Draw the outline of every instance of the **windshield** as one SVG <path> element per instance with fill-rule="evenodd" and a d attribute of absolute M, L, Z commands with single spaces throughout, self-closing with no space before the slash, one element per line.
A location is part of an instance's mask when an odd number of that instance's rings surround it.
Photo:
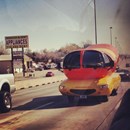
<path fill-rule="evenodd" d="M 102 65 L 104 60 L 103 59 L 102 54 L 100 52 L 96 51 L 85 51 L 83 58 L 83 67 L 85 68 L 94 67 L 98 67 Z"/>
<path fill-rule="evenodd" d="M 80 68 L 80 51 L 75 51 L 77 52 L 73 52 L 67 55 L 64 60 L 63 64 L 63 68 L 66 69 L 70 69 L 74 68 L 72 69 L 79 68 Z"/>

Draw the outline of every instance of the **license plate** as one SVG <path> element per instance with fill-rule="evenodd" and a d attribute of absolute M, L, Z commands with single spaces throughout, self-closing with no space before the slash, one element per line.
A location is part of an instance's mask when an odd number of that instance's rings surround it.
<path fill-rule="evenodd" d="M 87 99 L 87 95 L 80 95 L 80 98 L 83 99 Z"/>

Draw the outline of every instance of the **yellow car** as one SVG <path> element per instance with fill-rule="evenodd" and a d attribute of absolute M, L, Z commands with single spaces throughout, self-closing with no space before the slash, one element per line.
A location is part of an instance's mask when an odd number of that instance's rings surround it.
<path fill-rule="evenodd" d="M 68 79 L 62 82 L 59 87 L 59 91 L 63 94 L 61 95 L 66 95 L 68 97 L 69 101 L 73 101 L 74 97 L 77 96 L 80 98 L 87 98 L 89 96 L 99 96 L 105 99 L 106 100 L 107 100 L 107 96 L 111 95 L 115 95 L 117 90 L 119 87 L 121 79 L 119 75 L 120 74 L 114 73 L 110 74 L 112 75 L 108 75 L 103 78 L 99 79 L 95 79 L 81 80 L 72 80 Z"/>

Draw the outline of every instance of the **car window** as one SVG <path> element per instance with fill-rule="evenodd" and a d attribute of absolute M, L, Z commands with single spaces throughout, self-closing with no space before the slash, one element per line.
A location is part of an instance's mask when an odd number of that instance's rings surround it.
<path fill-rule="evenodd" d="M 110 57 L 109 57 L 105 54 L 103 54 L 104 60 L 104 61 L 106 64 L 111 62 L 109 61 L 111 60 Z"/>
<path fill-rule="evenodd" d="M 80 51 L 75 51 L 77 52 L 73 52 L 67 55 L 64 60 L 63 64 L 63 68 L 66 69 L 72 68 L 70 69 L 75 68 L 80 68 Z"/>
<path fill-rule="evenodd" d="M 102 65 L 104 61 L 101 53 L 97 51 L 86 51 L 84 52 L 83 61 L 83 67 L 86 67 L 84 68 L 88 67 L 95 66 L 101 63 Z"/>

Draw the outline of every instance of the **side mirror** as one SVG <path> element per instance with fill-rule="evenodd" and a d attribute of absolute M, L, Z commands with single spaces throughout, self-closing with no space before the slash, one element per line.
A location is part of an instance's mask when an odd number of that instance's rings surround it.
<path fill-rule="evenodd" d="M 119 69 L 119 66 L 116 66 L 116 71 L 120 70 Z"/>
<path fill-rule="evenodd" d="M 114 67 L 114 62 L 115 61 L 111 60 L 110 65 L 110 67 Z"/>

